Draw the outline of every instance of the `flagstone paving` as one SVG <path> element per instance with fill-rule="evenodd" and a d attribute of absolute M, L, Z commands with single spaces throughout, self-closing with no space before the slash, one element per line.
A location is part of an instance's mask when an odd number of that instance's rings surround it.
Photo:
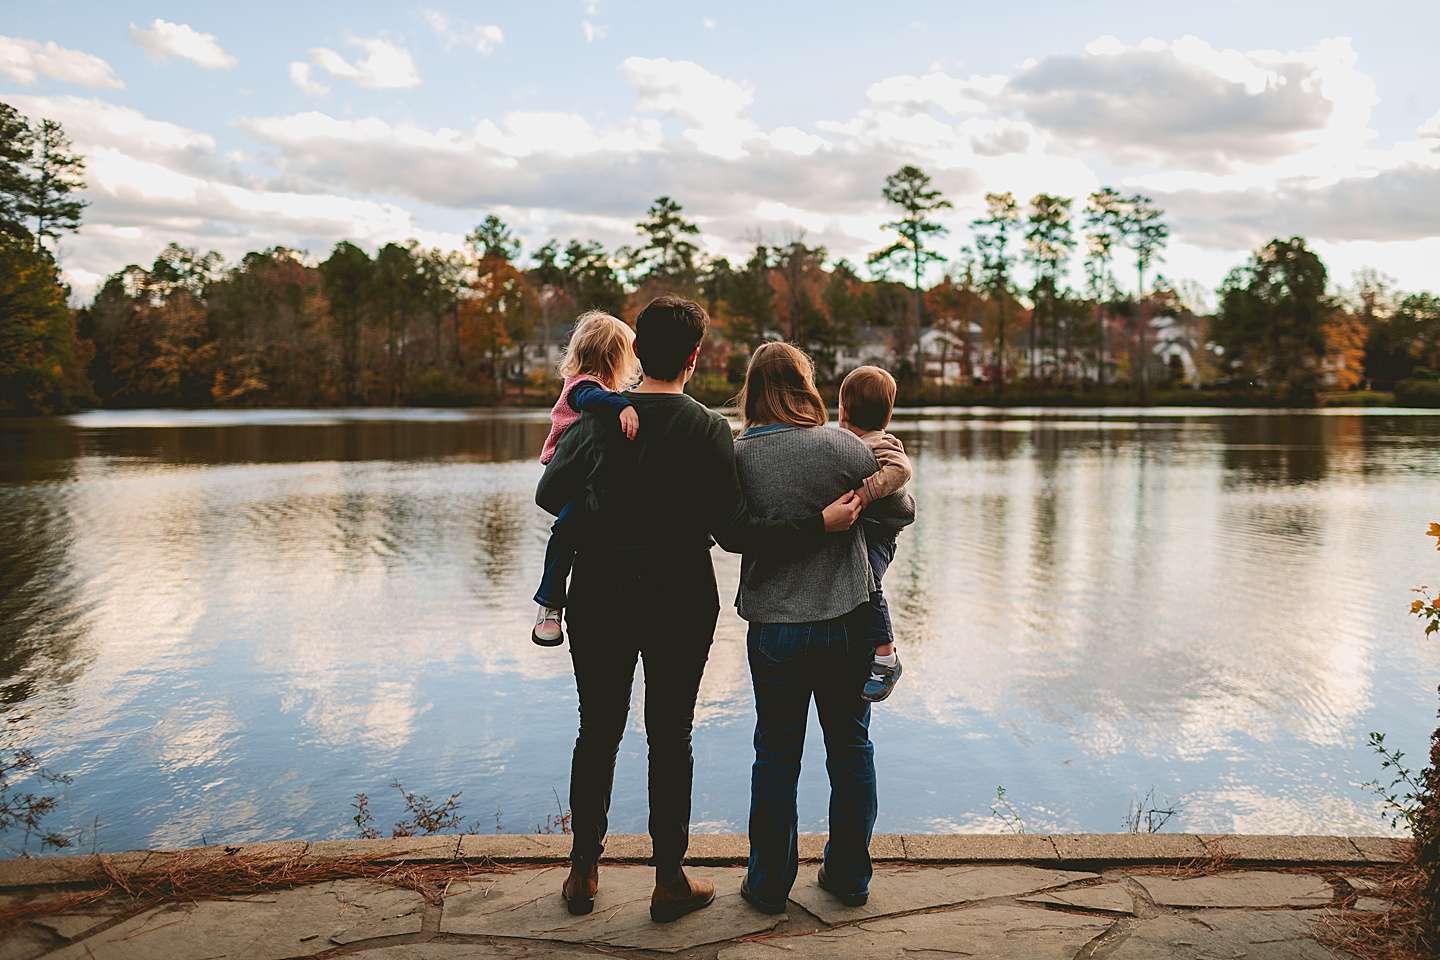
<path fill-rule="evenodd" d="M 345 857 L 373 851 L 376 862 L 454 864 L 454 877 L 423 894 L 372 880 L 339 880 L 286 890 L 136 909 L 120 898 L 58 914 L 39 909 L 46 899 L 74 892 L 85 864 L 0 861 L 0 904 L 36 904 L 36 911 L 0 939 L 0 960 L 292 960 L 351 956 L 368 960 L 490 960 L 675 957 L 681 960 L 765 960 L 967 956 L 1003 960 L 1217 960 L 1315 960 L 1338 957 L 1316 939 L 1317 927 L 1349 910 L 1385 910 L 1380 879 L 1395 856 L 1387 843 L 1358 844 L 1343 838 L 1285 838 L 1271 849 L 1252 836 L 1239 843 L 1251 865 L 1229 859 L 1201 862 L 1174 854 L 1227 838 L 1157 839 L 1148 849 L 1143 838 L 1020 838 L 1008 848 L 1003 840 L 876 838 L 894 858 L 877 862 L 870 900 L 862 907 L 844 907 L 816 885 L 816 862 L 804 863 L 785 914 L 761 915 L 738 896 L 742 877 L 740 837 L 709 842 L 711 865 L 687 868 L 716 882 L 716 903 L 671 924 L 651 923 L 647 910 L 654 872 L 637 862 L 603 864 L 594 912 L 572 917 L 560 897 L 563 846 L 546 844 L 548 863 L 502 862 L 484 853 L 483 837 L 383 850 L 346 845 Z M 646 855 L 640 838 L 612 844 L 634 858 Z M 948 864 L 935 859 L 942 850 L 986 859 Z M 294 853 L 308 863 L 325 854 L 322 848 Z M 1117 863 L 1098 859 L 1104 850 L 1116 851 Z"/>

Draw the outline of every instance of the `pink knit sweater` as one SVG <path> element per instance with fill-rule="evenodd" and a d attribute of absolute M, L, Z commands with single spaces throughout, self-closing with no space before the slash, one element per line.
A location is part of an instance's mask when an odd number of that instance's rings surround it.
<path fill-rule="evenodd" d="M 565 378 L 560 396 L 553 407 L 551 413 L 552 428 L 545 442 L 540 459 L 541 464 L 547 464 L 553 459 L 558 441 L 563 432 L 578 419 L 579 414 L 569 406 L 568 399 L 570 393 L 577 384 L 587 381 L 594 382 L 604 387 L 604 383 L 597 377 L 584 374 Z"/>

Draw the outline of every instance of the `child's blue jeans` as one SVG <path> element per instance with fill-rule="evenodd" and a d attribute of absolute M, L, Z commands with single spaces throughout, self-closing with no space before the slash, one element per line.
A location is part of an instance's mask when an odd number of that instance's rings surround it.
<path fill-rule="evenodd" d="M 863 528 L 869 562 L 874 577 L 875 587 L 867 600 L 854 614 L 860 638 L 874 648 L 893 641 L 893 630 L 887 603 L 880 586 L 882 579 L 895 555 L 898 532 L 875 523 L 865 522 Z"/>
<path fill-rule="evenodd" d="M 567 584 L 574 562 L 575 552 L 573 532 L 576 503 L 572 501 L 564 506 L 552 526 L 550 538 L 547 544 L 541 581 L 534 598 L 535 603 L 548 608 L 561 609 L 567 605 Z"/>

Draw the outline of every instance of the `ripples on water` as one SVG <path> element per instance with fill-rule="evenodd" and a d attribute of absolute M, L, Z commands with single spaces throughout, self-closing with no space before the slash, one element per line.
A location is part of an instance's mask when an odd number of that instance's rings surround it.
<path fill-rule="evenodd" d="M 389 781 L 439 797 L 461 789 L 463 811 L 482 830 L 533 831 L 564 795 L 577 714 L 566 655 L 527 642 L 548 520 L 531 502 L 546 414 L 394 411 L 141 412 L 0 424 L 0 690 L 7 747 L 27 746 L 74 781 L 54 825 L 71 834 L 100 818 L 100 849 L 354 835 L 352 796 L 367 791 L 382 821 L 400 815 Z M 1184 808 L 1169 828 L 1195 832 L 1386 833 L 1367 781 L 1381 772 L 1364 739 L 1374 729 L 1418 759 L 1432 725 L 1440 657 L 1406 613 L 1410 586 L 1440 581 L 1440 562 L 1423 531 L 1438 514 L 1433 481 L 1440 463 L 1440 416 L 1092 411 L 990 415 L 935 410 L 896 422 L 914 460 L 919 522 L 903 534 L 887 583 L 907 671 L 895 696 L 874 711 L 883 832 L 1004 829 L 991 810 L 999 784 L 1031 830 L 1118 831 L 1131 801 L 1149 791 Z M 696 829 L 745 829 L 752 708 L 740 620 L 724 611 L 698 709 Z M 638 709 L 621 755 L 612 830 L 644 832 L 644 741 Z M 802 829 L 824 830 L 823 746 L 812 736 L 801 794 Z M 733 590 L 739 560 L 715 551 L 723 591 Z"/>

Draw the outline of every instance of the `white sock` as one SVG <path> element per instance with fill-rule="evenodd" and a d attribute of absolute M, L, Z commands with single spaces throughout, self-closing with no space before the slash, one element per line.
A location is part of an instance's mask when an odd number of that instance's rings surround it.
<path fill-rule="evenodd" d="M 887 656 L 883 656 L 876 654 L 872 657 L 874 661 L 888 666 L 894 666 L 898 661 L 898 653 L 893 653 Z"/>

